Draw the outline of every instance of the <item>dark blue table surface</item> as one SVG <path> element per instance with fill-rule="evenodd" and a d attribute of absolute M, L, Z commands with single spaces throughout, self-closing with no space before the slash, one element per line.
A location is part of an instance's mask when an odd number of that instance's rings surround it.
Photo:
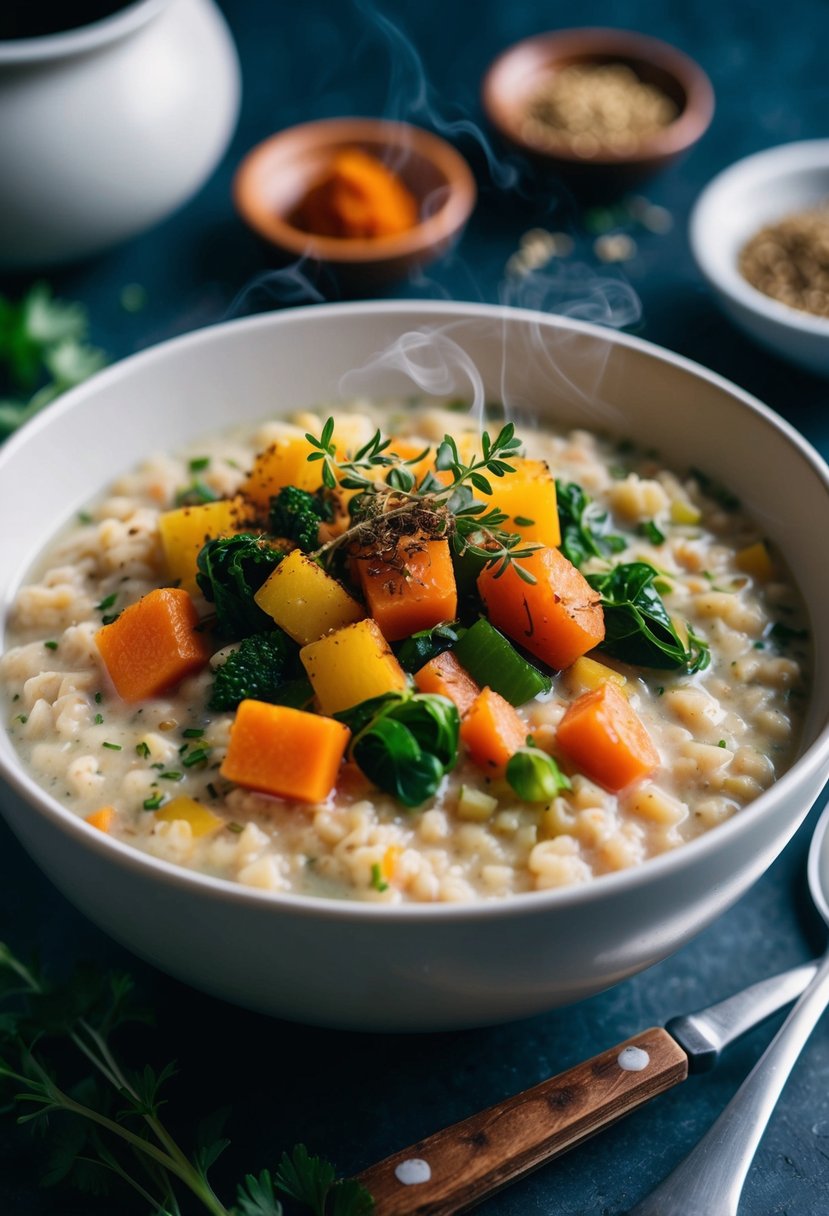
<path fill-rule="evenodd" d="M 688 159 L 645 187 L 649 198 L 669 209 L 676 221 L 670 234 L 638 234 L 639 253 L 620 270 L 598 266 L 585 239 L 578 246 L 580 264 L 634 288 L 642 304 L 641 333 L 726 375 L 767 401 L 829 455 L 825 385 L 751 345 L 720 316 L 689 255 L 685 222 L 696 195 L 713 174 L 740 156 L 777 143 L 827 135 L 829 7 L 820 0 L 745 0 L 665 6 L 641 0 L 586 0 L 577 8 L 559 1 L 384 0 L 384 11 L 403 27 L 420 51 L 434 106 L 431 115 L 412 107 L 421 92 L 416 58 L 374 19 L 367 3 L 309 0 L 294 6 L 268 0 L 222 0 L 240 52 L 245 88 L 241 119 L 231 150 L 197 198 L 166 223 L 105 257 L 51 276 L 58 290 L 89 305 L 95 340 L 115 358 L 231 314 L 304 301 L 294 285 L 272 274 L 269 256 L 235 219 L 228 194 L 233 169 L 248 147 L 275 129 L 312 117 L 348 113 L 383 113 L 439 126 L 462 115 L 481 121 L 477 98 L 481 73 L 500 48 L 521 37 L 554 26 L 601 24 L 642 30 L 677 44 L 699 60 L 712 77 L 719 105 L 712 129 Z M 346 1035 L 277 1023 L 211 1000 L 143 966 L 106 939 L 51 889 L 6 830 L 0 826 L 0 936 L 55 961 L 84 958 L 133 971 L 159 1022 L 147 1053 L 158 1063 L 177 1057 L 181 1076 L 170 1089 L 177 1127 L 192 1127 L 206 1110 L 228 1105 L 233 1146 L 216 1171 L 228 1195 L 237 1176 L 275 1162 L 282 1149 L 301 1139 L 349 1173 L 437 1128 L 533 1083 L 631 1034 L 809 957 L 823 947 L 824 933 L 806 892 L 804 866 L 813 814 L 783 855 L 740 903 L 671 959 L 579 1006 L 499 1028 L 424 1037 Z M 733 1047 L 716 1072 L 689 1082 L 480 1208 L 488 1216 L 620 1214 L 651 1188 L 692 1146 L 729 1099 L 771 1036 L 767 1026 Z M 829 1209 L 829 1043 L 824 1022 L 817 1030 L 792 1076 L 749 1175 L 741 1211 L 754 1216 L 825 1216 Z M 478 172 L 482 198 L 457 253 L 391 295 L 498 300 L 503 289 L 504 265 L 524 230 L 538 222 L 558 230 L 579 223 L 578 212 L 555 185 L 524 198 L 496 190 L 475 142 L 460 139 Z M 0 1213 L 78 1216 L 122 1207 L 39 1189 L 34 1156 L 7 1124 L 0 1133 Z M 118 304 L 122 287 L 140 282 L 148 297 L 143 311 L 129 314 Z M 556 307 L 577 302 L 580 289 L 553 286 L 546 299 Z M 26 280 L 0 285 L 18 291 Z"/>

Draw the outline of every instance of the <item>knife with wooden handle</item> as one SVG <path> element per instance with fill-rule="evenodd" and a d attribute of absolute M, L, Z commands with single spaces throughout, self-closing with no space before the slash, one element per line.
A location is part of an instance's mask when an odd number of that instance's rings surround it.
<path fill-rule="evenodd" d="M 765 980 L 696 1013 L 671 1019 L 664 1028 L 651 1028 L 558 1075 L 409 1146 L 363 1171 L 358 1178 L 375 1199 L 374 1216 L 449 1216 L 470 1210 L 485 1198 L 575 1146 L 692 1074 L 712 1068 L 727 1045 L 796 999 L 814 977 L 816 964 L 807 964 Z"/>

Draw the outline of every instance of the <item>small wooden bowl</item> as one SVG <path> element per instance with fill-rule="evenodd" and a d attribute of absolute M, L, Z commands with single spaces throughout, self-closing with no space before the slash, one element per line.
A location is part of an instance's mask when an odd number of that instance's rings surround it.
<path fill-rule="evenodd" d="M 706 73 L 691 59 L 669 44 L 632 32 L 595 27 L 538 34 L 507 49 L 490 66 L 483 81 L 482 102 L 489 119 L 505 138 L 539 164 L 556 170 L 574 184 L 610 190 L 625 189 L 668 165 L 698 141 L 709 125 L 714 111 L 714 92 Z M 537 142 L 527 135 L 524 122 L 527 104 L 543 79 L 560 68 L 577 64 L 605 64 L 620 63 L 630 67 L 642 81 L 657 86 L 677 104 L 677 118 L 656 133 L 642 139 L 634 150 L 624 151 L 603 148 L 589 157 L 577 154 L 568 143 Z"/>
<path fill-rule="evenodd" d="M 352 286 L 371 286 L 401 279 L 416 268 L 440 257 L 460 235 L 478 197 L 474 177 L 465 160 L 453 147 L 435 135 L 411 125 L 371 118 L 337 118 L 307 123 L 284 130 L 256 146 L 241 163 L 234 180 L 232 197 L 243 220 L 287 259 L 304 257 L 333 269 L 338 279 Z M 421 217 L 414 227 L 398 235 L 374 238 L 336 238 L 312 234 L 293 225 L 289 217 L 338 151 L 355 146 L 382 160 L 395 172 L 417 200 Z"/>

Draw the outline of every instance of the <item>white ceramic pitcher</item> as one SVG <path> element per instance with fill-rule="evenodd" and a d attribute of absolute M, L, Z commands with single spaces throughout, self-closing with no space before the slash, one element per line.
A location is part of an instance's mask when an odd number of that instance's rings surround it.
<path fill-rule="evenodd" d="M 154 224 L 191 196 L 214 168 L 228 144 L 238 116 L 240 93 L 239 64 L 230 33 L 213 0 L 136 0 L 112 16 L 78 29 L 37 38 L 0 41 L 0 268 L 47 266 L 98 252 Z"/>

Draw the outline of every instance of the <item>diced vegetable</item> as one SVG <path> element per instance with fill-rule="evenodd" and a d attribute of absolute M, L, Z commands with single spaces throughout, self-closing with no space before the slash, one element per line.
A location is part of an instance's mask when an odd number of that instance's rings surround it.
<path fill-rule="evenodd" d="M 308 457 L 315 450 L 305 437 L 298 436 L 278 440 L 256 456 L 252 471 L 240 488 L 241 494 L 264 512 L 268 510 L 270 499 L 286 486 L 293 486 L 312 493 L 321 486 L 321 466 L 319 462 L 309 462 Z"/>
<path fill-rule="evenodd" d="M 488 567 L 479 575 L 478 586 L 492 624 L 553 668 L 564 669 L 603 640 L 605 631 L 598 593 L 593 590 L 582 575 L 556 548 L 542 548 L 521 561 L 521 566 L 537 580 L 528 584 L 510 567 L 498 578 L 493 567 Z"/>
<path fill-rule="evenodd" d="M 685 500 L 675 499 L 670 504 L 669 512 L 671 520 L 674 524 L 690 526 L 698 524 L 703 516 L 700 509 L 693 504 Z"/>
<path fill-rule="evenodd" d="M 420 692 L 441 695 L 452 701 L 457 707 L 461 715 L 465 713 L 480 692 L 479 686 L 462 666 L 452 652 L 446 651 L 435 657 L 418 670 L 414 676 L 414 681 Z"/>
<path fill-rule="evenodd" d="M 625 676 L 604 664 L 588 657 L 582 656 L 567 670 L 566 676 L 568 685 L 572 689 L 582 691 L 592 691 L 608 680 L 617 684 L 622 689 L 628 684 Z"/>
<path fill-rule="evenodd" d="M 195 605 L 185 590 L 176 588 L 162 588 L 153 590 L 136 603 L 126 608 L 115 620 L 98 631 L 95 640 L 110 677 L 119 696 L 126 701 L 138 701 L 161 694 L 204 667 L 210 658 L 210 647 L 204 633 L 197 631 L 199 620 Z"/>
<path fill-rule="evenodd" d="M 407 538 L 399 542 L 395 564 L 376 560 L 370 556 L 358 557 L 358 572 L 370 614 L 389 641 L 399 640 L 443 622 L 454 621 L 457 611 L 457 595 L 454 572 L 448 541 Z"/>
<path fill-rule="evenodd" d="M 556 486 L 555 480 L 545 461 L 510 456 L 509 462 L 516 471 L 492 482 L 493 494 L 490 502 L 510 517 L 501 527 L 519 534 L 524 542 L 537 542 L 548 547 L 558 547 L 561 537 L 557 507 Z"/>
<path fill-rule="evenodd" d="M 241 499 L 233 499 L 180 508 L 162 513 L 157 520 L 168 576 L 171 581 L 175 580 L 191 594 L 195 594 L 198 589 L 196 579 L 198 554 L 207 541 L 239 530 L 243 526 L 245 514 Z"/>
<path fill-rule="evenodd" d="M 401 458 L 406 462 L 415 462 L 407 465 L 415 478 L 416 486 L 433 466 L 435 454 L 434 448 L 422 441 L 406 437 L 407 438 L 392 438 L 387 451 L 389 455 L 395 455 Z"/>
<path fill-rule="evenodd" d="M 365 616 L 363 608 L 338 581 L 325 572 L 319 564 L 297 548 L 285 557 L 270 575 L 254 597 L 256 604 L 274 620 L 289 636 L 302 645 L 313 642 L 332 630 L 357 622 Z"/>
<path fill-rule="evenodd" d="M 115 809 L 111 806 L 104 806 L 84 817 L 86 822 L 97 829 L 105 833 L 109 833 L 111 829 L 115 814 Z"/>
<path fill-rule="evenodd" d="M 402 846 L 398 845 L 388 845 L 384 852 L 380 868 L 381 877 L 388 882 L 393 881 L 396 876 L 403 850 Z"/>
<path fill-rule="evenodd" d="M 775 567 L 766 544 L 761 540 L 754 544 L 743 548 L 736 555 L 736 566 L 743 572 L 762 582 L 770 580 L 775 574 Z"/>
<path fill-rule="evenodd" d="M 376 623 L 369 618 L 338 630 L 304 647 L 299 654 L 324 714 L 332 714 L 346 710 L 366 700 L 391 692 L 401 692 L 408 687 L 408 679 Z"/>
<path fill-rule="evenodd" d="M 277 796 L 312 803 L 323 802 L 333 790 L 341 762 L 350 738 L 350 729 L 333 719 L 291 708 L 247 700 L 240 704 L 231 731 L 227 753 L 220 771 L 225 778 L 247 788 Z"/>
<path fill-rule="evenodd" d="M 206 599 L 215 605 L 217 633 L 229 638 L 241 638 L 254 633 L 272 629 L 272 619 L 254 602 L 254 596 L 273 569 L 283 560 L 285 553 L 264 537 L 249 532 L 209 541 L 200 551 L 197 561 L 197 582 Z"/>
<path fill-rule="evenodd" d="M 211 710 L 222 712 L 233 710 L 243 700 L 250 699 L 281 704 L 285 703 L 281 692 L 287 680 L 299 671 L 298 648 L 281 629 L 267 633 L 255 634 L 243 639 L 238 649 L 232 652 L 216 669 L 209 704 Z"/>
<path fill-rule="evenodd" d="M 490 688 L 484 688 L 468 710 L 461 723 L 461 738 L 475 763 L 486 768 L 503 770 L 512 755 L 526 744 L 528 728 L 511 704 Z"/>
<path fill-rule="evenodd" d="M 659 755 L 643 723 L 617 685 L 608 681 L 595 690 L 582 695 L 570 706 L 559 724 L 556 737 L 557 745 L 570 761 L 591 780 L 611 792 L 617 792 L 632 782 L 642 779 L 659 766 Z"/>
<path fill-rule="evenodd" d="M 175 797 L 161 807 L 155 814 L 156 820 L 168 822 L 184 821 L 189 824 L 193 837 L 200 838 L 209 834 L 224 826 L 225 820 L 198 801 L 190 797 L 182 795 Z"/>
<path fill-rule="evenodd" d="M 498 806 L 497 798 L 473 787 L 462 785 L 460 789 L 457 807 L 457 817 L 463 820 L 477 822 L 483 822 L 491 818 Z"/>
<path fill-rule="evenodd" d="M 506 778 L 508 783 L 522 800 L 530 802 L 549 802 L 563 790 L 571 788 L 570 780 L 562 773 L 553 757 L 535 747 L 522 747 L 511 756 L 506 767 Z"/>
<path fill-rule="evenodd" d="M 519 705 L 550 689 L 552 685 L 551 679 L 525 660 L 515 649 L 508 639 L 487 620 L 481 617 L 465 633 L 453 649 L 453 653 L 458 661 L 480 685 L 486 684 L 514 705 Z"/>

